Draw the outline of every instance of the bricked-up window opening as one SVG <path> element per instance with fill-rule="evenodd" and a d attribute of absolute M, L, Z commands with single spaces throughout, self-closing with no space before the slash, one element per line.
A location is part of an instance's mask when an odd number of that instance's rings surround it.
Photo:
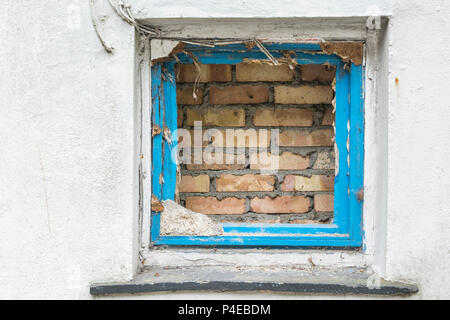
<path fill-rule="evenodd" d="M 230 148 L 221 150 L 235 155 L 233 163 L 228 164 L 221 160 L 206 164 L 207 157 L 203 156 L 203 163 L 181 163 L 181 179 L 178 185 L 180 203 L 190 210 L 210 215 L 213 220 L 221 222 L 274 223 L 331 223 L 333 216 L 334 162 L 334 118 L 332 102 L 334 98 L 333 82 L 336 70 L 334 66 L 308 64 L 290 66 L 284 63 L 277 66 L 257 60 L 236 64 L 202 64 L 196 99 L 192 96 L 198 71 L 194 64 L 176 64 L 175 71 L 177 84 L 178 127 L 189 130 L 193 142 L 194 121 L 202 121 L 201 137 L 215 136 L 202 141 L 203 149 L 209 145 Z M 263 162 L 265 156 L 278 157 L 277 161 Z M 236 158 L 244 154 L 244 160 L 239 163 Z M 272 154 L 272 149 L 277 149 L 279 154 Z M 279 132 L 278 136 L 271 134 L 273 130 Z"/>
<path fill-rule="evenodd" d="M 320 46 L 315 44 L 266 44 L 267 48 L 280 64 L 274 65 L 257 48 L 241 45 L 220 46 L 213 49 L 190 45 L 178 50 L 171 57 L 155 62 L 152 69 L 153 149 L 152 187 L 154 199 L 151 236 L 154 244 L 206 245 L 331 246 L 360 246 L 362 242 L 361 216 L 363 160 L 363 69 L 359 60 L 338 54 L 346 44 Z M 349 43 L 352 50 L 362 49 L 361 43 Z"/>

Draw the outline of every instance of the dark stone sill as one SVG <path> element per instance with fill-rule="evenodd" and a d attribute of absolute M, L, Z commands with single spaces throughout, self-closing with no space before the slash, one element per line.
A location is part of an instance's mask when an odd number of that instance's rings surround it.
<path fill-rule="evenodd" d="M 334 271 L 320 269 L 298 270 L 286 269 L 274 271 L 269 269 L 259 268 L 252 268 L 238 269 L 234 267 L 191 267 L 187 268 L 174 268 L 170 269 L 158 268 L 146 268 L 131 281 L 119 283 L 107 283 L 91 284 L 89 293 L 94 296 L 139 294 L 163 292 L 198 291 L 225 292 L 243 291 L 247 292 L 252 291 L 303 294 L 344 295 L 404 296 L 411 295 L 418 292 L 417 285 L 393 281 L 386 281 L 380 278 L 380 287 L 371 289 L 367 285 L 367 280 L 370 275 L 359 269 L 349 268 Z"/>

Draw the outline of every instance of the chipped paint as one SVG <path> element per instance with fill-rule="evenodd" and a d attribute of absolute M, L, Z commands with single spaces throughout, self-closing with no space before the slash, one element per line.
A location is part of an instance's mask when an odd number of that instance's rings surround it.
<path fill-rule="evenodd" d="M 337 146 L 336 139 L 336 132 L 335 117 L 333 117 L 332 128 L 333 126 L 333 132 L 334 130 L 332 141 L 333 139 L 333 145 L 335 156 L 335 176 L 338 176 L 339 172 L 339 150 Z M 331 114 L 335 115 L 336 111 L 336 77 L 335 77 L 332 82 L 332 88 L 334 95 L 332 102 L 333 109 Z"/>
<path fill-rule="evenodd" d="M 163 130 L 163 136 L 166 141 L 170 146 L 173 142 L 171 132 L 169 128 L 170 127 L 168 127 L 164 125 Z"/>
<path fill-rule="evenodd" d="M 346 142 L 347 154 L 347 162 L 349 169 L 350 167 L 350 120 L 348 120 L 347 123 L 347 138 Z"/>
<path fill-rule="evenodd" d="M 173 60 L 173 57 L 178 53 L 182 52 L 185 46 L 183 42 L 178 41 L 166 40 L 163 41 L 159 40 L 152 40 L 151 51 L 151 61 L 153 65 L 159 62 L 163 62 Z"/>
<path fill-rule="evenodd" d="M 361 65 L 363 58 L 363 42 L 325 42 L 320 44 L 321 48 L 322 48 L 322 52 L 330 55 L 334 54 L 338 56 L 345 62 L 353 62 L 356 66 Z"/>
<path fill-rule="evenodd" d="M 253 41 L 248 41 L 244 43 L 246 48 L 249 50 L 253 49 L 255 46 L 255 42 Z"/>
<path fill-rule="evenodd" d="M 152 130 L 152 137 L 153 137 L 161 133 L 161 129 L 159 125 L 158 124 L 154 124 Z"/>
<path fill-rule="evenodd" d="M 164 210 L 164 208 L 160 201 L 156 196 L 152 194 L 151 209 L 156 212 L 160 212 Z"/>
<path fill-rule="evenodd" d="M 357 199 L 359 202 L 363 201 L 364 197 L 364 190 L 362 188 L 358 191 L 357 195 Z"/>

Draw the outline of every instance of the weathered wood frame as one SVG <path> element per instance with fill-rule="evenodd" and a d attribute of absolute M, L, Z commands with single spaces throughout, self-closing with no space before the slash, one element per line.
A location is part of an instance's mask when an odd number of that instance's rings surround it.
<path fill-rule="evenodd" d="M 265 46 L 275 58 L 282 57 L 285 50 L 294 51 L 298 64 L 330 64 L 336 66 L 336 144 L 339 155 L 339 171 L 335 178 L 334 223 L 321 225 L 315 224 L 239 224 L 227 223 L 223 224 L 225 232 L 249 233 L 249 236 L 224 236 L 216 237 L 194 236 L 159 236 L 159 212 L 151 212 L 151 244 L 156 245 L 180 245 L 239 246 L 301 246 L 358 247 L 362 245 L 363 228 L 362 223 L 362 199 L 364 163 L 364 66 L 345 62 L 336 55 L 323 54 L 319 45 L 313 44 L 272 44 Z M 151 69 L 152 116 L 152 126 L 157 125 L 161 128 L 168 127 L 173 133 L 177 126 L 175 81 L 174 68 L 175 61 L 156 63 Z M 168 143 L 161 134 L 154 136 L 152 143 L 152 193 L 161 200 L 175 199 L 176 165 L 172 158 L 176 151 L 176 137 L 172 137 L 172 143 Z M 248 49 L 243 45 L 229 45 L 212 48 L 190 46 L 186 49 L 192 52 L 202 64 L 233 64 L 241 62 L 245 59 L 267 59 L 265 55 L 256 48 Z M 177 55 L 182 63 L 193 63 L 191 57 L 182 53 Z"/>

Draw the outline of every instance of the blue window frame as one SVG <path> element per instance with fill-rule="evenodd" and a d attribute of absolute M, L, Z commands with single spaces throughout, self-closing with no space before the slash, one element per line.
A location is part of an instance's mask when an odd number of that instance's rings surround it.
<path fill-rule="evenodd" d="M 155 245 L 181 245 L 240 246 L 301 246 L 358 247 L 362 245 L 362 212 L 364 124 L 363 66 L 344 61 L 336 55 L 323 54 L 319 45 L 315 44 L 267 44 L 265 46 L 275 58 L 282 57 L 285 50 L 294 51 L 297 64 L 328 64 L 336 66 L 336 102 L 335 123 L 336 129 L 335 138 L 338 154 L 337 160 L 339 169 L 335 176 L 334 197 L 334 218 L 331 224 L 263 224 L 223 223 L 225 236 L 159 236 L 160 214 L 152 211 L 151 228 L 151 242 Z M 177 127 L 177 111 L 174 69 L 175 61 L 156 63 L 152 68 L 152 125 L 157 125 L 161 128 L 168 127 L 172 133 Z M 152 153 L 153 157 L 152 172 L 152 192 L 159 200 L 175 199 L 176 165 L 171 159 L 171 154 L 177 151 L 176 137 L 172 137 L 173 143 L 169 144 L 160 133 L 153 138 Z M 235 64 L 247 59 L 268 59 L 258 48 L 249 49 L 242 45 L 230 45 L 211 48 L 191 45 L 186 47 L 202 64 Z M 193 63 L 192 58 L 181 52 L 177 56 L 180 63 Z M 248 233 L 248 236 L 227 236 L 226 233 Z"/>

